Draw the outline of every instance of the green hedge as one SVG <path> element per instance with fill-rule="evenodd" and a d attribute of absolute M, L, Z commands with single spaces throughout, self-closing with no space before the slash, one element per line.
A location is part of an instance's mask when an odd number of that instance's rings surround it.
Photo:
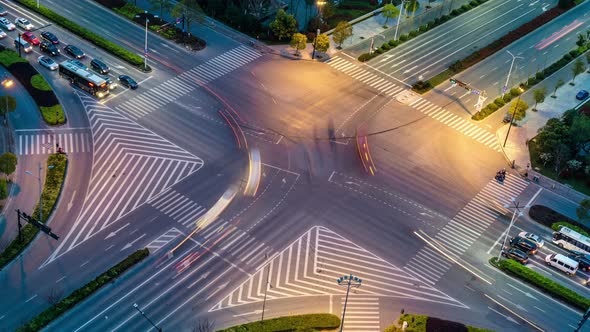
<path fill-rule="evenodd" d="M 580 295 L 574 291 L 560 284 L 513 260 L 503 260 L 497 261 L 497 257 L 490 258 L 490 263 L 495 266 L 511 275 L 515 276 L 539 288 L 544 292 L 554 298 L 559 299 L 582 310 L 587 310 L 590 306 L 590 299 L 587 298 Z"/>
<path fill-rule="evenodd" d="M 32 76 L 31 81 L 32 86 L 37 89 L 44 91 L 51 91 L 52 89 L 51 87 L 48 83 L 40 74 L 35 74 L 37 75 Z"/>
<path fill-rule="evenodd" d="M 143 58 L 132 52 L 127 50 L 116 44 L 109 41 L 100 35 L 77 24 L 41 5 L 37 9 L 37 4 L 36 0 L 16 0 L 20 3 L 32 10 L 44 16 L 55 23 L 84 39 L 101 48 L 142 70 L 144 63 Z M 152 70 L 148 66 L 148 71 Z"/>
<path fill-rule="evenodd" d="M 417 29 L 411 31 L 407 34 L 400 35 L 397 41 L 393 39 L 385 43 L 373 53 L 363 53 L 358 57 L 358 61 L 365 62 L 377 56 L 382 53 L 424 33 L 444 23 L 450 19 L 459 15 L 471 9 L 476 7 L 481 4 L 486 2 L 489 0 L 472 0 L 469 7 L 469 5 L 465 5 L 458 10 L 454 10 L 450 15 L 444 15 L 439 18 L 434 19 L 434 20 L 422 25 Z"/>
<path fill-rule="evenodd" d="M 141 13 L 144 13 L 144 10 L 130 3 L 126 3 L 123 7 L 117 8 L 113 8 L 114 11 L 132 20 L 136 17 L 135 16 Z"/>
<path fill-rule="evenodd" d="M 60 104 L 49 107 L 47 107 L 41 106 L 40 109 L 42 116 L 45 121 L 46 122 L 51 125 L 56 125 L 61 123 L 65 123 L 65 114 Z"/>
<path fill-rule="evenodd" d="M 62 154 L 54 154 L 49 156 L 48 161 L 48 165 L 54 165 L 54 169 L 47 169 L 46 178 L 43 189 L 43 210 L 44 220 L 47 220 L 55 205 L 65 179 L 67 160 L 66 156 Z M 32 226 L 24 221 L 20 222 L 25 225 L 21 230 L 23 238 L 22 242 L 19 241 L 18 237 L 10 243 L 6 249 L 0 253 L 0 269 L 4 267 L 21 253 L 33 240 L 39 231 L 37 228 Z M 38 203 L 32 215 L 40 221 L 38 217 L 39 207 Z"/>
<path fill-rule="evenodd" d="M 12 64 L 20 62 L 24 63 L 28 63 L 28 61 L 27 60 L 23 58 L 18 56 L 18 53 L 12 50 L 8 51 L 4 51 L 0 52 L 0 62 L 3 66 L 8 68 Z"/>
<path fill-rule="evenodd" d="M 141 261 L 149 255 L 149 250 L 147 249 L 141 249 L 133 253 L 119 263 L 97 277 L 93 280 L 82 287 L 76 290 L 58 303 L 47 309 L 23 326 L 16 330 L 18 332 L 38 331 L 45 327 L 60 316 L 80 302 L 84 300 L 105 285 L 109 283 L 118 277 L 124 272 Z"/>
<path fill-rule="evenodd" d="M 303 331 L 307 332 L 337 329 L 340 325 L 340 317 L 330 314 L 306 314 L 308 315 L 289 316 L 266 320 L 263 322 L 258 321 L 241 325 L 218 331 L 216 332 L 244 332 L 249 331 L 264 332 L 287 331 Z"/>
<path fill-rule="evenodd" d="M 551 228 L 555 231 L 560 231 L 558 230 L 562 227 L 560 226 L 564 226 L 573 230 L 585 236 L 590 236 L 585 230 L 577 226 L 570 223 L 564 222 L 557 222 L 553 224 L 552 224 Z"/>

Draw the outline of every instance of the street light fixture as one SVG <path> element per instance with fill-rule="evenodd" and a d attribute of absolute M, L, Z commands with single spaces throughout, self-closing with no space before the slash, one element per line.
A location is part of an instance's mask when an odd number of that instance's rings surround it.
<path fill-rule="evenodd" d="M 1 83 L 4 88 L 8 89 L 10 88 L 14 85 L 14 81 L 10 78 L 4 78 Z M 6 94 L 5 99 L 5 105 L 4 120 L 4 124 L 7 124 L 8 104 L 8 94 Z"/>
<path fill-rule="evenodd" d="M 342 332 L 343 329 L 346 310 L 349 293 L 351 287 L 355 287 L 357 288 L 361 286 L 362 280 L 359 278 L 350 274 L 351 275 L 341 277 L 337 279 L 338 285 L 345 286 L 347 287 L 345 302 L 342 315 L 340 330 L 340 332 Z"/>
<path fill-rule="evenodd" d="M 523 59 L 523 57 L 515 56 L 509 51 L 508 50 L 506 51 L 512 58 L 511 65 L 508 73 L 506 82 L 502 90 L 502 94 L 504 94 L 507 92 L 508 88 L 509 81 L 511 73 L 514 63 L 517 58 L 519 59 Z"/>
<path fill-rule="evenodd" d="M 323 22 L 322 7 L 323 6 L 328 2 L 324 0 L 318 0 L 316 3 L 316 4 L 318 7 L 318 12 L 320 20 L 320 25 Z"/>
<path fill-rule="evenodd" d="M 378 34 L 376 35 L 371 37 L 371 41 L 370 45 L 369 54 L 372 54 L 374 46 L 374 37 L 377 36 L 382 37 L 385 41 L 388 39 L 384 38 L 386 37 L 380 34 Z"/>
<path fill-rule="evenodd" d="M 149 19 L 147 15 L 149 11 L 144 11 L 145 25 L 145 32 L 144 51 L 144 70 L 147 71 L 147 66 L 148 48 L 148 27 Z M 138 15 L 135 15 L 136 19 L 140 17 L 139 13 Z M 159 17 L 157 15 L 153 15 L 154 19 Z"/>
<path fill-rule="evenodd" d="M 133 306 L 137 311 L 141 313 L 141 314 L 154 328 L 160 332 L 162 332 L 162 329 L 155 325 L 152 320 L 148 318 L 150 317 L 147 317 L 144 311 L 139 308 L 137 303 L 134 303 Z"/>
<path fill-rule="evenodd" d="M 520 210 L 521 206 L 518 204 L 521 202 L 516 202 L 514 197 L 511 200 L 514 205 L 512 206 L 511 206 L 507 204 L 503 206 L 508 209 L 513 208 L 514 210 L 510 223 L 507 229 L 501 249 L 499 252 L 498 256 L 498 260 L 502 259 L 501 258 L 502 251 L 503 251 L 511 228 L 518 217 L 522 216 L 523 214 Z M 525 209 L 530 208 L 528 207 L 530 206 L 526 205 L 524 207 Z M 518 215 L 517 217 L 517 213 L 518 211 Z"/>
<path fill-rule="evenodd" d="M 42 213 L 43 209 L 42 192 L 42 180 L 41 176 L 42 170 L 43 169 L 40 162 L 39 163 L 39 176 L 35 176 L 31 171 L 26 170 L 25 173 L 37 179 L 39 184 L 40 207 L 39 210 L 39 222 L 43 223 Z M 53 169 L 55 165 L 48 165 L 48 169 Z"/>
<path fill-rule="evenodd" d="M 404 6 L 405 0 L 402 0 L 401 4 L 400 13 L 398 17 L 397 24 L 396 23 L 396 28 L 394 36 L 394 40 L 397 40 L 397 37 L 399 26 L 401 19 L 404 8 Z"/>

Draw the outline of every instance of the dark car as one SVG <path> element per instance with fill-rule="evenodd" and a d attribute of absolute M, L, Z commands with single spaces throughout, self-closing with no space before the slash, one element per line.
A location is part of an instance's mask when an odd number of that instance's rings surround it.
<path fill-rule="evenodd" d="M 525 238 L 521 237 L 517 236 L 519 237 L 513 237 L 510 241 L 510 246 L 521 250 L 528 254 L 534 254 L 536 253 L 538 248 L 536 244 L 533 242 Z"/>
<path fill-rule="evenodd" d="M 72 45 L 68 45 L 63 49 L 67 52 L 66 53 L 73 57 L 77 59 L 81 59 L 81 58 L 85 57 L 85 55 L 83 51 L 77 47 Z"/>
<path fill-rule="evenodd" d="M 2 6 L 0 6 L 0 16 L 4 16 L 8 14 L 7 10 Z"/>
<path fill-rule="evenodd" d="M 130 77 L 126 75 L 120 75 L 118 78 L 119 82 L 124 86 L 131 89 L 137 89 L 138 85 L 138 84 L 135 80 Z"/>
<path fill-rule="evenodd" d="M 583 100 L 587 98 L 590 94 L 588 91 L 584 90 L 581 90 L 577 93 L 576 98 L 578 100 Z"/>
<path fill-rule="evenodd" d="M 45 40 L 43 40 L 40 44 L 40 50 L 49 54 L 53 56 L 56 56 L 60 54 L 60 52 L 58 48 L 53 44 Z"/>
<path fill-rule="evenodd" d="M 40 33 L 41 37 L 41 38 L 55 45 L 59 44 L 59 41 L 57 37 L 52 33 L 48 31 L 44 31 Z"/>
<path fill-rule="evenodd" d="M 97 72 L 103 75 L 109 73 L 110 69 L 104 62 L 98 59 L 93 59 L 90 63 L 92 69 Z"/>
<path fill-rule="evenodd" d="M 512 259 L 519 262 L 524 265 L 528 263 L 528 255 L 524 252 L 521 250 L 514 248 L 510 248 L 507 250 L 503 250 L 501 255 L 507 258 Z"/>
<path fill-rule="evenodd" d="M 575 252 L 568 255 L 566 256 L 578 262 L 579 266 L 579 268 L 583 271 L 588 271 L 590 268 L 590 255 L 582 254 L 584 253 Z"/>

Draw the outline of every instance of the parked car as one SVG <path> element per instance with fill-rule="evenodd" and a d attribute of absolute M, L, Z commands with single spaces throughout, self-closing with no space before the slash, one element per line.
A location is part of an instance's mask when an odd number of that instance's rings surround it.
<path fill-rule="evenodd" d="M 102 75 L 109 73 L 110 69 L 107 64 L 102 61 L 98 59 L 93 59 L 90 63 L 91 68 Z"/>
<path fill-rule="evenodd" d="M 0 16 L 4 16 L 8 14 L 7 10 L 2 6 L 0 4 Z"/>
<path fill-rule="evenodd" d="M 514 248 L 510 248 L 506 250 L 502 250 L 502 256 L 506 257 L 507 258 L 512 259 L 519 262 L 525 266 L 528 262 L 528 256 L 526 253 L 519 249 Z"/>
<path fill-rule="evenodd" d="M 56 56 L 60 54 L 60 52 L 58 48 L 53 44 L 45 40 L 42 40 L 40 44 L 40 50 L 49 54 L 53 56 Z"/>
<path fill-rule="evenodd" d="M 35 27 L 25 18 L 19 17 L 15 19 L 15 25 L 25 30 L 31 30 Z"/>
<path fill-rule="evenodd" d="M 6 31 L 5 33 L 3 30 L 0 30 L 0 39 L 2 39 L 6 37 L 7 37 Z"/>
<path fill-rule="evenodd" d="M 45 67 L 50 70 L 56 70 L 58 69 L 58 65 L 54 60 L 49 57 L 45 56 L 41 56 L 38 58 L 38 62 L 44 67 Z"/>
<path fill-rule="evenodd" d="M 26 31 L 21 35 L 23 39 L 24 40 L 28 42 L 34 46 L 38 46 L 40 44 L 40 40 L 31 32 L 30 31 Z"/>
<path fill-rule="evenodd" d="M 529 232 L 523 232 L 525 231 L 518 233 L 518 236 L 528 239 L 535 243 L 539 249 L 543 247 L 544 245 L 544 240 L 539 236 Z"/>
<path fill-rule="evenodd" d="M 571 252 L 573 253 L 567 255 L 567 257 L 576 261 L 579 263 L 579 268 L 583 271 L 588 271 L 590 268 L 590 255 L 585 254 L 578 252 Z"/>
<path fill-rule="evenodd" d="M 137 89 L 138 85 L 138 84 L 135 80 L 130 77 L 126 75 L 120 75 L 118 78 L 119 82 L 124 86 L 131 89 Z"/>
<path fill-rule="evenodd" d="M 59 44 L 59 41 L 57 37 L 52 33 L 48 31 L 44 31 L 40 33 L 41 37 L 41 38 L 50 42 L 51 43 L 56 45 Z"/>
<path fill-rule="evenodd" d="M 16 26 L 7 19 L 3 17 L 0 17 L 0 27 L 1 27 L 9 31 L 15 30 L 16 28 Z"/>
<path fill-rule="evenodd" d="M 583 100 L 587 98 L 590 94 L 588 91 L 584 90 L 581 90 L 577 93 L 576 98 L 578 100 Z"/>
<path fill-rule="evenodd" d="M 537 252 L 538 248 L 536 244 L 530 240 L 527 239 L 519 236 L 515 237 L 513 237 L 510 241 L 510 246 L 513 247 L 517 248 L 527 253 L 528 254 L 534 254 Z"/>
<path fill-rule="evenodd" d="M 68 45 L 63 49 L 67 52 L 66 53 L 73 57 L 77 59 L 80 59 L 85 57 L 85 53 L 80 49 L 77 47 L 73 45 Z"/>

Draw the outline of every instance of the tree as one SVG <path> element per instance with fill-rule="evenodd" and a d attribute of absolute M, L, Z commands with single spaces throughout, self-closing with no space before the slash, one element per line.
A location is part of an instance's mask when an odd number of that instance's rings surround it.
<path fill-rule="evenodd" d="M 159 9 L 159 17 L 162 18 L 163 16 L 164 11 L 170 11 L 173 7 L 172 1 L 170 0 L 148 0 L 149 2 L 152 6 L 150 9 L 151 10 Z"/>
<path fill-rule="evenodd" d="M 586 199 L 583 199 L 580 203 L 580 204 L 576 210 L 576 214 L 579 220 L 583 222 L 586 221 L 590 221 L 590 200 Z"/>
<path fill-rule="evenodd" d="M 0 96 L 0 115 L 1 113 L 6 120 L 7 111 L 8 112 L 12 112 L 16 110 L 16 98 L 12 96 Z"/>
<path fill-rule="evenodd" d="M 537 137 L 537 145 L 540 153 L 546 153 L 553 154 L 553 150 L 554 146 L 558 143 L 568 142 L 569 136 L 569 129 L 567 125 L 561 119 L 553 118 L 548 120 L 544 127 L 539 129 Z"/>
<path fill-rule="evenodd" d="M 332 37 L 335 43 L 338 44 L 338 48 L 342 48 L 341 47 L 345 40 L 351 37 L 352 35 L 353 29 L 352 25 L 348 22 L 344 21 L 340 21 L 337 25 L 333 32 Z"/>
<path fill-rule="evenodd" d="M 290 45 L 292 47 L 296 49 L 296 54 L 300 56 L 300 50 L 305 49 L 307 41 L 307 39 L 306 35 L 299 33 L 294 33 L 291 40 Z"/>
<path fill-rule="evenodd" d="M 578 38 L 576 42 L 576 45 L 580 47 L 586 44 L 587 40 L 586 36 L 584 34 L 580 33 L 578 34 Z"/>
<path fill-rule="evenodd" d="M 546 93 L 546 88 L 544 87 L 543 87 L 533 90 L 534 99 L 535 101 L 535 106 L 532 108 L 535 109 L 538 103 L 542 103 L 545 99 Z"/>
<path fill-rule="evenodd" d="M 415 0 L 408 0 L 410 1 L 406 1 L 405 4 L 404 8 L 408 13 L 411 12 L 415 12 L 419 7 L 419 1 Z"/>
<path fill-rule="evenodd" d="M 385 26 L 387 26 L 388 21 L 391 17 L 391 19 L 398 17 L 400 13 L 400 11 L 396 6 L 390 3 L 388 4 L 386 4 L 383 8 L 382 14 L 386 19 Z"/>
<path fill-rule="evenodd" d="M 330 44 L 330 40 L 328 36 L 324 34 L 319 34 L 314 41 L 314 43 L 316 51 L 321 52 L 326 52 L 329 48 Z"/>
<path fill-rule="evenodd" d="M 0 156 L 0 172 L 4 173 L 7 177 L 11 174 L 16 170 L 17 160 L 17 158 L 13 153 L 7 152 L 1 155 Z"/>
<path fill-rule="evenodd" d="M 172 16 L 179 18 L 183 18 L 183 32 L 186 23 L 186 31 L 190 36 L 191 34 L 190 32 L 192 24 L 195 20 L 200 23 L 204 23 L 205 16 L 202 9 L 197 0 L 180 0 L 172 9 Z"/>
<path fill-rule="evenodd" d="M 277 13 L 276 18 L 273 22 L 270 23 L 269 27 L 275 36 L 280 40 L 284 38 L 290 38 L 297 30 L 297 24 L 296 20 L 293 15 L 287 14 L 283 9 L 279 9 Z"/>
<path fill-rule="evenodd" d="M 573 146 L 577 153 L 581 149 L 590 153 L 588 144 L 590 141 L 590 119 L 587 115 L 578 113 L 576 113 L 569 129 L 569 137 Z"/>
<path fill-rule="evenodd" d="M 555 87 L 553 97 L 556 98 L 556 90 L 565 84 L 565 82 L 561 79 L 559 79 L 556 84 Z"/>
<path fill-rule="evenodd" d="M 571 69 L 573 75 L 572 84 L 574 84 L 574 81 L 577 75 L 578 75 L 586 70 L 585 66 L 581 59 L 577 59 L 574 63 Z"/>
<path fill-rule="evenodd" d="M 528 104 L 523 100 L 522 99 L 518 99 L 512 103 L 509 110 L 509 114 L 512 114 L 510 115 L 515 117 L 513 118 L 518 121 L 523 119 L 526 115 L 526 109 L 528 108 Z"/>

